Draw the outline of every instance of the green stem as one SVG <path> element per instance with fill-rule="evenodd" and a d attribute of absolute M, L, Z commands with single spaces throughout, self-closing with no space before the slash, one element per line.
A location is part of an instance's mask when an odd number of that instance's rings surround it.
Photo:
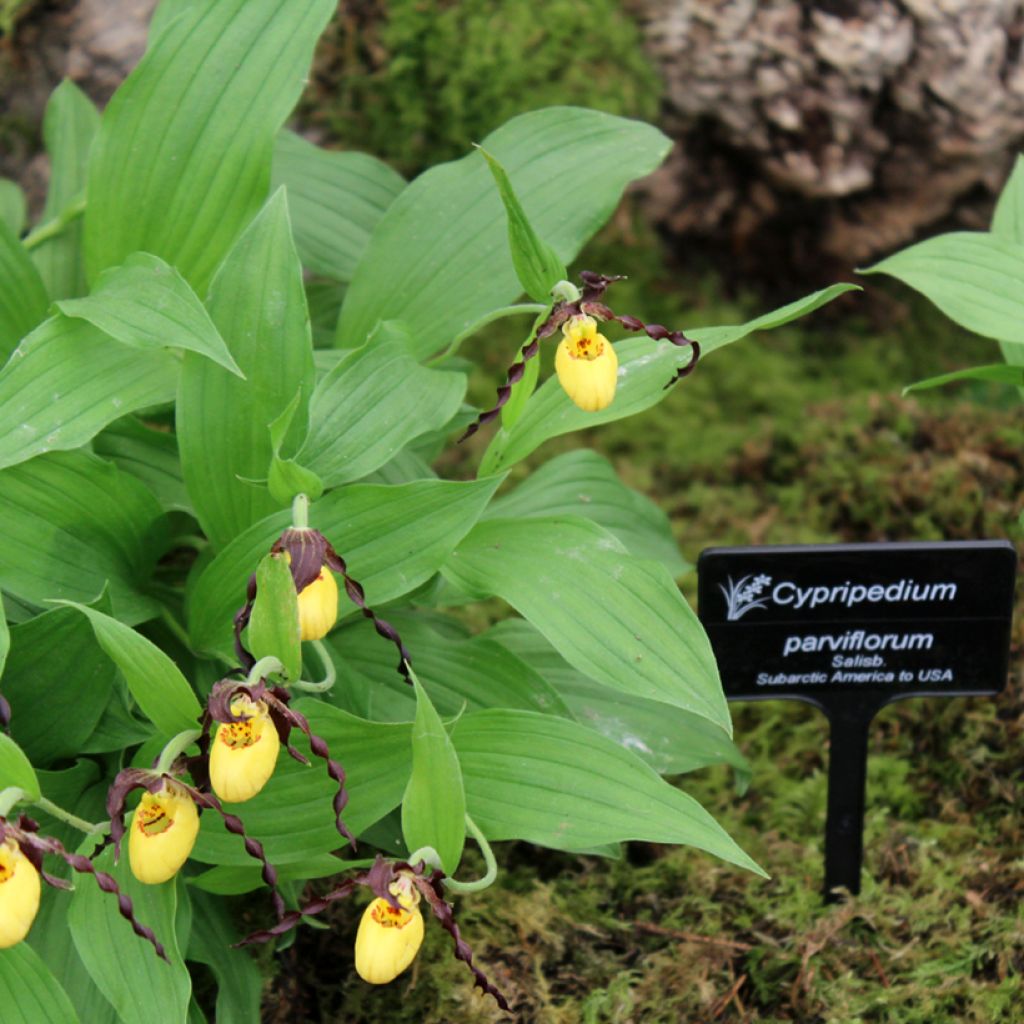
<path fill-rule="evenodd" d="M 292 504 L 292 524 L 294 529 L 309 529 L 309 500 L 307 495 L 303 493 L 298 493 L 294 498 Z"/>
<path fill-rule="evenodd" d="M 170 610 L 165 606 L 161 604 L 160 615 L 161 620 L 165 624 L 174 636 L 187 650 L 191 651 L 190 641 L 187 633 L 183 626 L 179 623 Z"/>
<path fill-rule="evenodd" d="M 296 689 L 314 693 L 321 693 L 329 691 L 334 685 L 336 681 L 336 671 L 334 663 L 321 639 L 310 642 L 320 658 L 325 674 L 325 678 L 318 682 L 299 680 L 294 681 L 291 686 Z"/>
<path fill-rule="evenodd" d="M 78 196 L 54 218 L 39 226 L 21 241 L 26 250 L 31 250 L 45 241 L 60 234 L 71 222 L 82 216 L 86 208 L 86 199 L 84 191 Z"/>
<path fill-rule="evenodd" d="M 441 860 L 436 850 L 430 846 L 425 846 L 415 850 L 409 857 L 407 862 L 411 865 L 415 865 L 423 860 L 430 867 L 436 870 L 442 869 Z"/>
<path fill-rule="evenodd" d="M 533 303 L 506 306 L 490 311 L 457 335 L 447 349 L 427 362 L 428 366 L 434 365 L 454 355 L 465 340 L 489 324 L 500 319 L 519 314 L 545 314 L 549 311 L 550 306 Z"/>
<path fill-rule="evenodd" d="M 484 877 L 471 882 L 460 882 L 453 878 L 445 878 L 444 883 L 445 887 L 453 892 L 468 893 L 481 891 L 493 884 L 497 876 L 497 863 L 490 845 L 468 813 L 465 816 L 467 830 L 477 843 L 484 857 L 486 871 Z"/>
<path fill-rule="evenodd" d="M 280 660 L 273 656 L 267 656 L 258 660 L 253 666 L 248 675 L 246 682 L 247 686 L 252 687 L 258 684 L 261 679 L 271 674 L 279 674 L 284 672 L 284 666 Z"/>
<path fill-rule="evenodd" d="M 0 791 L 0 817 L 7 818 L 15 805 L 20 802 L 30 800 L 29 796 L 24 790 L 19 787 L 8 787 Z"/>
<path fill-rule="evenodd" d="M 201 736 L 201 730 L 194 729 L 182 731 L 166 744 L 161 753 L 154 769 L 155 773 L 162 774 L 168 771 L 176 759 L 193 743 Z"/>
<path fill-rule="evenodd" d="M 109 822 L 91 823 L 65 810 L 41 795 L 34 803 L 37 807 L 56 818 L 89 835 L 98 835 L 104 833 L 109 827 Z"/>

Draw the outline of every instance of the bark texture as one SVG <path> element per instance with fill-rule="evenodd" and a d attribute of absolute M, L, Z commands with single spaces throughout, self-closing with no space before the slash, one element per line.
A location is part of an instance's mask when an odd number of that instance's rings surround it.
<path fill-rule="evenodd" d="M 633 0 L 649 52 L 663 72 L 666 88 L 662 126 L 678 141 L 671 159 L 651 183 L 650 194 L 655 217 L 675 235 L 725 241 L 741 262 L 783 258 L 793 264 L 857 264 L 902 245 L 927 228 L 952 220 L 971 227 L 984 227 L 995 195 L 1024 139 L 1024 64 L 1021 57 L 1024 5 L 1020 0 L 655 0 Z"/>

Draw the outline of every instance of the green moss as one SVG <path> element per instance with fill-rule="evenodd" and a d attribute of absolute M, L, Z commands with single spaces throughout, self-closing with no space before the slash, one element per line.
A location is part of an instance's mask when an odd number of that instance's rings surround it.
<path fill-rule="evenodd" d="M 307 98 L 309 115 L 343 142 L 389 160 L 407 173 L 464 154 L 471 144 L 518 113 L 554 104 L 575 104 L 648 119 L 655 117 L 660 86 L 655 72 L 642 53 L 638 28 L 624 13 L 618 0 L 549 0 L 541 5 L 525 0 L 389 0 L 380 11 L 336 19 L 321 43 L 312 93 Z"/>

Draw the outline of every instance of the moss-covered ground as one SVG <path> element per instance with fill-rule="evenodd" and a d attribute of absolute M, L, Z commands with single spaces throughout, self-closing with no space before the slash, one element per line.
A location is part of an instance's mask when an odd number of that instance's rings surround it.
<path fill-rule="evenodd" d="M 734 707 L 736 739 L 754 767 L 751 787 L 739 797 L 726 770 L 704 771 L 680 780 L 773 876 L 766 883 L 694 851 L 633 844 L 620 862 L 556 854 L 515 843 L 498 851 L 504 869 L 498 886 L 461 902 L 461 924 L 480 961 L 511 997 L 523 1020 L 547 1024 L 651 1024 L 796 1021 L 807 1024 L 1011 1024 L 1024 1020 L 1024 855 L 1020 782 L 1024 772 L 1024 692 L 1020 656 L 1024 630 L 1017 616 L 1008 689 L 999 699 L 905 701 L 876 718 L 871 745 L 862 893 L 826 908 L 820 898 L 828 745 L 827 725 L 810 707 L 776 702 Z M 754 337 L 715 354 L 659 406 L 640 418 L 555 442 L 534 456 L 534 463 L 572 445 L 589 444 L 609 455 L 624 478 L 663 504 L 689 560 L 713 544 L 1020 537 L 1016 523 L 1024 502 L 1024 419 L 1015 392 L 988 388 L 936 391 L 901 399 L 901 385 L 956 366 L 995 359 L 994 345 L 961 333 L 921 303 L 871 280 L 873 302 L 855 297 L 796 326 Z M 505 1019 L 450 958 L 448 937 L 433 927 L 412 971 L 381 990 L 354 981 L 351 950 L 360 906 L 335 909 L 332 931 L 304 931 L 268 990 L 266 1020 L 406 1024 L 458 1024 Z M 618 306 L 673 325 L 738 321 L 766 308 L 764 300 L 725 300 L 712 279 L 687 284 L 641 265 L 655 258 L 654 243 L 624 249 L 614 229 L 589 252 L 585 266 L 634 274 L 614 295 Z M 474 341 L 486 364 L 478 379 L 481 401 L 516 342 L 515 335 L 492 334 Z M 445 468 L 468 472 L 474 449 Z"/>

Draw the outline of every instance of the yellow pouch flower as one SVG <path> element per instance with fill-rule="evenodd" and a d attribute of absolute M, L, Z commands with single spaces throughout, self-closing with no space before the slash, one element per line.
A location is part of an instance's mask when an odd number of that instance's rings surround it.
<path fill-rule="evenodd" d="M 192 798 L 184 788 L 171 780 L 166 780 L 156 793 L 145 791 L 131 821 L 129 845 L 129 860 L 132 872 L 139 881 L 148 884 L 159 884 L 172 878 L 185 863 L 195 843 L 199 828 L 198 811 Z"/>
<path fill-rule="evenodd" d="M 218 797 L 226 802 L 237 803 L 247 801 L 260 792 L 274 772 L 280 747 L 280 738 L 264 701 L 254 702 L 241 695 L 231 702 L 231 712 L 244 720 L 233 722 L 220 722 L 214 737 L 210 753 L 209 769 L 211 786 Z"/>
<path fill-rule="evenodd" d="M 40 875 L 38 871 L 13 838 L 7 837 L 0 845 L 0 949 L 8 948 L 22 941 L 28 933 L 39 908 L 41 889 Z"/>

